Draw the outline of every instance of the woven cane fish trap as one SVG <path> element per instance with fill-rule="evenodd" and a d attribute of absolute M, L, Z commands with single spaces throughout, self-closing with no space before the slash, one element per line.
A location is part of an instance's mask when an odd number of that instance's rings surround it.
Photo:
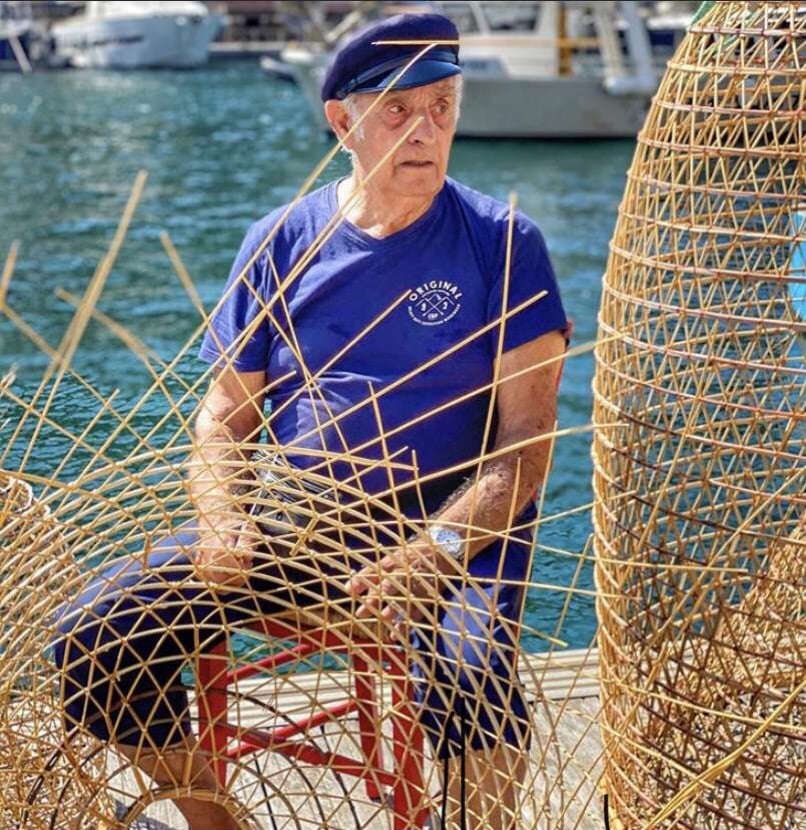
<path fill-rule="evenodd" d="M 304 479 L 263 445 L 240 446 L 245 453 L 254 450 L 254 478 L 233 479 L 233 494 L 261 507 L 251 525 L 256 537 L 272 537 L 253 565 L 288 562 L 292 570 L 276 572 L 261 593 L 318 597 L 302 608 L 285 598 L 270 639 L 249 626 L 261 622 L 256 585 L 239 586 L 223 594 L 207 591 L 187 563 L 194 547 L 182 535 L 193 516 L 182 468 L 191 449 L 186 418 L 177 404 L 165 415 L 176 435 L 156 450 L 144 440 L 122 460 L 99 453 L 76 478 L 60 481 L 60 460 L 46 482 L 18 471 L 0 476 L 0 610 L 0 826 L 5 830 L 163 830 L 187 826 L 169 803 L 188 795 L 224 809 L 243 828 L 362 828 L 368 830 L 408 827 L 406 812 L 422 822 L 441 811 L 444 768 L 425 743 L 408 694 L 410 672 L 433 686 L 433 694 L 454 702 L 456 690 L 431 676 L 426 662 L 399 640 L 395 650 L 380 651 L 391 637 L 389 626 L 354 618 L 358 604 L 326 596 L 342 566 L 345 537 L 355 536 L 367 561 L 377 560 L 389 545 L 389 533 L 401 543 L 421 530 L 421 522 L 402 521 L 389 506 L 330 476 L 325 461 Z M 553 827 L 586 828 L 586 815 L 597 815 L 598 746 L 592 669 L 583 661 L 564 664 L 561 688 L 541 689 L 557 684 L 546 660 L 520 658 L 519 674 L 529 695 L 522 728 L 532 731 L 531 746 L 520 755 L 521 770 L 501 770 L 517 787 L 517 819 L 528 827 L 545 818 Z M 175 768 L 159 783 L 137 767 L 166 760 L 183 736 L 204 746 L 208 763 L 221 776 L 213 783 L 202 767 Z M 476 694 L 467 720 L 496 712 L 484 694 Z M 108 439 L 131 421 L 106 401 L 99 410 L 114 417 Z M 147 563 L 169 535 L 176 542 L 163 567 Z M 469 816 L 473 814 L 474 768 L 469 761 L 464 786 Z M 405 811 L 386 794 L 401 790 L 422 805 Z M 114 731 L 128 741 L 128 756 L 97 735 Z M 285 634 L 320 631 L 280 652 Z M 163 695 L 143 696 L 150 677 L 162 677 Z M 23 404 L 10 383 L 3 388 L 4 403 Z M 178 395 L 197 406 L 198 393 L 180 383 Z M 374 688 L 372 699 L 354 700 L 357 688 Z M 224 610 L 237 604 L 246 610 L 235 622 Z M 228 724 L 224 741 L 211 737 L 224 718 Z M 74 448 L 87 437 L 64 429 Z M 526 635 L 556 638 L 522 625 Z M 126 660 L 130 644 L 142 657 Z M 413 787 L 412 769 L 422 780 Z"/>
<path fill-rule="evenodd" d="M 595 385 L 595 539 L 605 777 L 612 823 L 635 830 L 653 827 L 788 830 L 806 826 L 804 723 L 806 719 L 806 475 L 805 347 L 806 237 L 806 8 L 801 3 L 712 3 L 693 25 L 670 63 L 638 141 L 610 251 L 602 299 Z"/>
<path fill-rule="evenodd" d="M 506 576 L 499 561 L 477 585 L 466 574 L 390 573 L 382 581 L 384 601 L 406 603 L 421 577 L 430 581 L 431 602 L 421 601 L 421 632 L 428 646 L 441 630 L 437 611 L 477 621 L 475 632 L 460 631 L 444 665 L 471 667 L 460 685 L 451 671 L 434 671 L 434 648 L 417 648 L 376 613 L 359 618 L 360 598 L 344 595 L 352 571 L 346 552 L 375 568 L 387 553 L 424 536 L 429 520 L 414 454 L 391 449 L 396 430 L 434 418 L 442 405 L 387 430 L 381 418 L 384 388 L 369 384 L 361 406 L 378 429 L 370 450 L 335 451 L 313 441 L 311 463 L 301 472 L 271 435 L 280 407 L 263 410 L 263 389 L 244 404 L 258 408 L 265 439 L 221 440 L 219 464 L 206 463 L 194 427 L 213 372 L 186 367 L 211 319 L 169 239 L 162 242 L 190 299 L 187 312 L 195 331 L 170 363 L 97 306 L 146 182 L 139 175 L 111 246 L 81 299 L 61 292 L 76 311 L 58 348 L 50 346 L 7 301 L 14 249 L 0 275 L 0 312 L 51 359 L 36 389 L 21 389 L 10 373 L 0 385 L 0 723 L 0 830 L 181 830 L 188 824 L 177 811 L 190 800 L 208 805 L 211 827 L 244 830 L 408 830 L 447 817 L 447 828 L 506 825 L 592 830 L 598 826 L 600 758 L 595 677 L 589 648 L 563 655 L 563 628 L 574 598 L 591 596 L 582 579 L 590 549 L 537 551 L 574 563 L 558 577 L 532 583 L 533 532 L 545 521 L 542 499 L 493 540 L 518 558 L 520 571 Z M 224 589 L 210 585 L 196 567 L 199 513 L 188 490 L 199 483 L 222 488 L 243 540 L 253 545 L 248 579 Z M 97 388 L 76 369 L 73 359 L 91 320 L 119 338 L 147 370 L 152 382 L 129 404 Z M 299 364 L 300 385 L 287 400 L 303 396 L 322 413 L 322 430 L 339 424 L 320 393 L 321 368 L 307 365 L 290 322 L 287 345 Z M 489 411 L 484 439 L 461 479 L 470 487 L 499 450 L 490 441 L 497 387 L 509 380 L 496 370 L 478 391 Z M 559 608 L 544 632 L 514 611 L 506 619 L 495 612 L 495 597 L 546 597 Z M 557 334 L 551 356 L 523 367 L 521 374 L 541 373 L 553 394 L 562 365 L 593 346 L 583 344 L 566 351 Z M 590 427 L 558 429 L 548 397 L 539 403 L 547 425 L 533 437 L 548 468 L 555 440 Z M 507 728 L 512 749 L 495 768 L 479 766 L 464 742 L 469 734 L 487 751 L 497 750 Z M 328 369 L 408 298 L 408 290 L 324 361 Z M 328 239 L 323 233 L 280 278 L 288 290 Z M 467 334 L 467 343 L 502 330 L 513 311 L 503 305 L 499 318 Z M 453 343 L 410 372 L 412 378 L 464 347 Z M 491 775 L 507 798 L 495 800 L 479 786 Z M 53 401 L 68 399 L 76 411 L 61 424 Z M 554 653 L 527 654 L 518 642 L 528 638 Z M 362 489 L 361 476 L 381 473 L 379 491 Z M 429 727 L 428 714 L 436 711 L 443 720 Z M 461 527 L 472 539 L 481 528 Z M 444 407 L 462 404 L 458 392 Z"/>

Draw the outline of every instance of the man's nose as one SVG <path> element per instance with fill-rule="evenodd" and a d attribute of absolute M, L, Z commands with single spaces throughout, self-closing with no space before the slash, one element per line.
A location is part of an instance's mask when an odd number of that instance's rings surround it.
<path fill-rule="evenodd" d="M 430 111 L 426 110 L 416 114 L 419 122 L 412 132 L 409 138 L 411 142 L 426 144 L 433 144 L 436 138 L 436 126 Z"/>

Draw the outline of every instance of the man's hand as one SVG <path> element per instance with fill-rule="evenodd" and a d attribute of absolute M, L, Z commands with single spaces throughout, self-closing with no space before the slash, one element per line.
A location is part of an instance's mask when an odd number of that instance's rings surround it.
<path fill-rule="evenodd" d="M 237 587 L 245 584 L 252 564 L 253 553 L 252 540 L 248 525 L 242 516 L 233 513 L 217 512 L 201 518 L 199 540 L 194 557 L 195 574 L 203 581 L 215 587 Z"/>
<path fill-rule="evenodd" d="M 461 573 L 458 564 L 447 558 L 427 540 L 415 540 L 392 551 L 377 563 L 364 568 L 353 576 L 347 585 L 346 591 L 353 596 L 363 596 L 363 602 L 356 614 L 358 618 L 378 617 L 387 624 L 394 624 L 399 631 L 404 624 L 435 615 L 435 607 L 445 585 L 444 577 Z"/>

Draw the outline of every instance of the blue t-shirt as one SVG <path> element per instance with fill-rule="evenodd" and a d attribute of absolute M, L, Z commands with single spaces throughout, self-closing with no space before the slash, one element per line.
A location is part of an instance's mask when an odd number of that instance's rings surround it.
<path fill-rule="evenodd" d="M 270 380 L 281 380 L 269 390 L 269 440 L 289 449 L 288 459 L 304 468 L 318 461 L 305 450 L 350 451 L 366 460 L 392 456 L 396 464 L 411 465 L 415 456 L 420 477 L 475 461 L 481 453 L 489 400 L 500 327 L 504 325 L 504 352 L 543 334 L 568 327 L 556 281 L 541 233 L 531 219 L 516 213 L 506 308 L 523 310 L 502 322 L 508 205 L 448 179 L 427 212 L 407 228 L 378 240 L 345 220 L 292 281 L 288 277 L 337 210 L 337 181 L 302 198 L 241 281 L 238 277 L 285 211 L 282 207 L 251 226 L 233 266 L 224 300 L 214 315 L 199 354 L 204 361 L 219 362 L 225 353 L 237 371 L 266 371 Z M 432 512 L 464 476 L 450 475 L 424 489 L 427 509 Z M 389 469 L 382 467 L 359 477 L 363 491 L 374 494 L 389 488 Z M 412 480 L 406 469 L 394 471 L 396 485 Z M 335 470 L 337 477 L 355 476 L 355 469 L 346 464 Z M 386 437 L 385 449 L 379 438 L 379 419 Z M 547 296 L 530 304 L 529 300 L 545 290 Z M 304 358 L 304 370 L 294 356 L 295 349 Z M 368 328 L 364 336 L 350 346 L 351 341 Z M 306 373 L 316 381 L 306 386 Z"/>

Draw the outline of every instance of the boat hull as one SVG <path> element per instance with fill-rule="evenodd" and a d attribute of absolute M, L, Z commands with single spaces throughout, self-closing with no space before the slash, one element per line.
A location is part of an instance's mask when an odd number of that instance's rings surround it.
<path fill-rule="evenodd" d="M 52 28 L 57 51 L 76 68 L 106 68 L 121 69 L 167 67 L 191 67 L 203 64 L 208 60 L 210 43 L 221 28 L 221 19 L 214 15 L 179 15 L 162 14 L 157 15 L 70 21 Z"/>
<path fill-rule="evenodd" d="M 583 77 L 535 78 L 502 77 L 498 78 L 481 78 L 466 75 L 457 135 L 470 137 L 533 138 L 608 138 L 635 137 L 643 123 L 650 104 L 650 96 L 641 94 L 612 95 L 608 93 L 600 79 Z"/>

